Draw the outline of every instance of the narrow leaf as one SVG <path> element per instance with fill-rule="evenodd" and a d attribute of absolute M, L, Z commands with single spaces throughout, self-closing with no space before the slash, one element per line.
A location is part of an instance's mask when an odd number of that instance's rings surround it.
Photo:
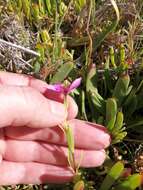
<path fill-rule="evenodd" d="M 122 112 L 118 112 L 117 114 L 114 130 L 113 128 L 113 132 L 116 131 L 120 130 L 122 128 L 123 124 L 124 117 Z"/>
<path fill-rule="evenodd" d="M 126 76 L 121 76 L 118 80 L 114 89 L 113 93 L 113 97 L 115 97 L 118 101 L 118 105 L 120 106 L 123 102 L 126 96 L 130 93 L 131 89 L 131 87 L 129 87 L 130 79 L 129 75 L 124 75 Z"/>
<path fill-rule="evenodd" d="M 96 89 L 95 91 L 91 93 L 92 92 L 89 92 L 89 96 L 91 100 L 93 109 L 94 109 L 94 107 L 100 112 L 98 113 L 102 113 L 100 114 L 105 115 L 105 101 L 102 97 L 98 92 Z"/>
<path fill-rule="evenodd" d="M 141 175 L 139 174 L 134 174 L 130 176 L 124 181 L 116 187 L 116 190 L 135 190 L 136 188 L 141 186 L 142 178 L 141 180 Z"/>
<path fill-rule="evenodd" d="M 109 190 L 115 182 L 121 175 L 124 169 L 124 166 L 122 162 L 117 162 L 111 169 L 103 181 L 101 187 L 100 186 L 99 190 Z"/>
<path fill-rule="evenodd" d="M 51 84 L 63 82 L 64 80 L 69 74 L 72 70 L 74 66 L 72 62 L 67 62 L 69 63 L 64 64 L 61 66 L 53 77 L 51 81 Z"/>
<path fill-rule="evenodd" d="M 106 104 L 106 125 L 109 131 L 113 131 L 112 130 L 114 127 L 116 119 L 117 109 L 117 103 L 115 99 L 113 98 L 108 98 Z"/>

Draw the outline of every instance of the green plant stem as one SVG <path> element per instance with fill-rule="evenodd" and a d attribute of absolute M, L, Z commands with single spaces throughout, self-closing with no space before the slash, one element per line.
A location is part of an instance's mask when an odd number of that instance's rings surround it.
<path fill-rule="evenodd" d="M 74 152 L 75 147 L 74 146 L 74 138 L 73 133 L 67 121 L 65 121 L 63 126 L 67 141 L 69 154 L 68 157 L 69 164 L 72 168 L 75 173 L 77 173 L 77 169 L 76 164 Z M 65 96 L 64 101 L 65 108 L 68 109 L 67 96 Z"/>

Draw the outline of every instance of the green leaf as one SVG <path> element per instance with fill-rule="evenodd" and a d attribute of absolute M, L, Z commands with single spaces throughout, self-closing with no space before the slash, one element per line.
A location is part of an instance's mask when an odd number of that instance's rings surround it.
<path fill-rule="evenodd" d="M 117 115 L 115 125 L 112 131 L 112 133 L 113 135 L 119 132 L 123 125 L 123 123 L 124 117 L 122 112 L 118 112 Z"/>
<path fill-rule="evenodd" d="M 67 77 L 74 67 L 74 64 L 72 62 L 68 62 L 68 63 L 63 64 L 55 74 L 52 79 L 51 82 L 51 84 L 63 82 L 66 77 Z"/>
<path fill-rule="evenodd" d="M 112 93 L 113 89 L 112 76 L 112 75 L 109 69 L 107 67 L 104 71 L 105 84 L 107 89 Z"/>
<path fill-rule="evenodd" d="M 137 105 L 138 103 L 136 95 L 135 94 L 132 98 L 132 101 L 130 105 L 129 104 L 125 111 L 126 117 L 131 117 L 133 114 L 137 109 Z"/>
<path fill-rule="evenodd" d="M 111 63 L 114 69 L 115 68 L 117 67 L 115 63 L 115 59 L 114 48 L 112 46 L 110 49 L 110 57 Z"/>
<path fill-rule="evenodd" d="M 98 92 L 97 89 L 93 92 L 89 92 L 88 94 L 89 98 L 92 103 L 92 105 L 91 105 L 93 108 L 94 110 L 94 106 L 99 112 L 100 113 L 102 113 L 100 114 L 105 115 L 105 101 L 102 97 Z"/>
<path fill-rule="evenodd" d="M 19 10 L 23 9 L 22 8 L 22 0 L 17 0 L 17 5 Z"/>
<path fill-rule="evenodd" d="M 40 11 L 43 15 L 45 12 L 45 7 L 44 0 L 38 0 L 39 8 Z"/>
<path fill-rule="evenodd" d="M 97 76 L 95 64 L 94 66 L 93 64 L 89 71 L 87 75 L 86 83 L 86 87 L 87 95 L 91 109 L 91 110 L 95 110 L 95 108 L 103 115 L 105 115 L 105 101 L 100 94 L 99 95 L 96 85 L 97 87 Z"/>
<path fill-rule="evenodd" d="M 121 44 L 120 49 L 120 63 L 121 67 L 124 67 L 125 65 L 125 48 L 123 44 Z"/>
<path fill-rule="evenodd" d="M 123 130 L 125 130 L 125 128 L 122 128 L 123 132 L 122 131 L 116 135 L 114 139 L 112 140 L 112 144 L 115 144 L 120 142 L 124 139 L 127 134 L 127 132 Z"/>
<path fill-rule="evenodd" d="M 117 162 L 111 169 L 106 176 L 102 183 L 101 188 L 100 186 L 99 190 L 110 190 L 110 189 L 115 182 L 121 175 L 124 169 L 124 166 L 122 162 Z"/>
<path fill-rule="evenodd" d="M 113 131 L 112 130 L 114 127 L 116 119 L 117 109 L 117 103 L 115 99 L 116 98 L 108 98 L 106 104 L 106 125 L 109 131 Z"/>
<path fill-rule="evenodd" d="M 52 9 L 51 0 L 45 0 L 46 7 L 48 11 L 49 14 L 52 15 Z"/>
<path fill-rule="evenodd" d="M 132 88 L 132 89 L 129 94 L 124 103 L 124 105 L 125 107 L 131 105 L 133 97 L 135 96 L 136 92 L 136 88 Z"/>
<path fill-rule="evenodd" d="M 22 5 L 23 11 L 26 16 L 26 17 L 29 21 L 30 17 L 30 10 L 31 0 L 22 0 Z"/>
<path fill-rule="evenodd" d="M 132 115 L 138 108 L 138 102 L 137 95 L 134 93 L 136 93 L 136 89 L 134 88 L 133 88 L 128 96 L 125 100 L 124 105 L 123 103 L 123 108 L 125 115 L 125 117 L 132 117 Z"/>
<path fill-rule="evenodd" d="M 129 88 L 130 79 L 129 75 L 123 75 L 125 76 L 121 76 L 118 80 L 115 86 L 113 93 L 113 98 L 114 96 L 117 100 L 119 106 L 121 106 L 121 105 L 125 99 L 125 98 L 130 92 L 132 87 L 130 86 Z"/>
<path fill-rule="evenodd" d="M 136 188 L 141 186 L 141 184 L 142 178 L 140 174 L 134 174 L 130 176 L 126 179 L 126 180 L 120 183 L 116 188 L 116 190 L 135 190 Z"/>
<path fill-rule="evenodd" d="M 87 75 L 86 84 L 86 91 L 88 92 L 91 91 L 89 92 L 93 92 L 98 89 L 96 88 L 97 82 L 97 77 L 96 68 L 93 64 L 92 69 L 91 67 Z"/>
<path fill-rule="evenodd" d="M 39 8 L 38 4 L 34 3 L 32 5 L 32 14 L 33 18 L 32 16 L 34 22 L 38 22 L 40 18 L 39 9 Z"/>
<path fill-rule="evenodd" d="M 82 8 L 83 8 L 86 3 L 86 0 L 74 0 L 74 3 L 76 11 L 80 12 Z"/>
<path fill-rule="evenodd" d="M 47 43 L 51 42 L 51 41 L 48 31 L 45 29 L 41 31 L 40 34 L 42 42 Z"/>

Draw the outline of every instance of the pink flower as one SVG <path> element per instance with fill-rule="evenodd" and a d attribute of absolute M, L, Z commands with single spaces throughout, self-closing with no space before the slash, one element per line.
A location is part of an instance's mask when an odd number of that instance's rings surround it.
<path fill-rule="evenodd" d="M 48 89 L 61 93 L 64 93 L 66 95 L 70 93 L 75 89 L 81 84 L 81 78 L 78 78 L 74 80 L 70 85 L 66 86 L 65 85 L 60 83 L 52 85 L 48 85 Z"/>

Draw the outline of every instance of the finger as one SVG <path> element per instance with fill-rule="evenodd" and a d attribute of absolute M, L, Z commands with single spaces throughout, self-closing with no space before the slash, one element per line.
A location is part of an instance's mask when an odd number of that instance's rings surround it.
<path fill-rule="evenodd" d="M 68 150 L 66 147 L 49 144 L 41 142 L 33 141 L 21 141 L 8 139 L 4 142 L 6 142 L 6 147 L 5 151 L 3 155 L 4 160 L 10 161 L 21 162 L 38 162 L 43 163 L 60 166 L 68 166 L 68 159 L 67 161 L 68 155 Z M 76 149 L 74 154 L 75 158 L 75 161 L 78 166 L 79 162 L 81 167 L 95 167 L 99 166 L 104 162 L 105 158 L 105 151 L 103 150 L 98 151 L 86 150 Z"/>
<path fill-rule="evenodd" d="M 63 102 L 63 94 L 55 92 L 55 91 L 47 89 L 48 85 L 46 82 L 45 82 L 41 80 L 37 79 L 36 79 L 33 77 L 28 75 L 20 74 L 13 73 L 0 71 L 0 84 L 5 85 L 14 86 L 18 86 L 31 87 L 35 89 L 44 95 L 48 98 L 54 100 L 56 100 L 60 102 Z"/>
<path fill-rule="evenodd" d="M 109 146 L 111 140 L 109 135 L 106 130 L 103 126 L 87 122 L 80 120 L 75 119 L 68 122 L 73 131 L 74 135 L 75 143 L 75 147 L 77 148 L 94 150 L 98 150 L 103 149 Z M 16 139 L 27 140 L 40 140 L 45 141 L 51 143 L 62 145 L 66 146 L 66 139 L 64 134 L 62 130 L 58 127 L 49 128 L 41 129 L 34 129 L 23 127 L 19 128 L 15 127 L 8 127 L 10 128 L 5 128 L 5 135 L 12 138 Z"/>
<path fill-rule="evenodd" d="M 36 89 L 42 93 L 44 93 L 48 85 L 47 83 L 41 80 L 37 79 L 36 79 L 33 77 L 29 75 L 19 74 L 8 72 L 6 72 L 0 71 L 0 83 L 4 85 L 17 86 L 29 86 Z"/>
<path fill-rule="evenodd" d="M 26 184 L 32 184 L 51 183 L 56 183 L 56 184 L 68 182 L 72 180 L 73 178 L 73 174 L 70 168 L 64 167 L 59 167 L 51 165 L 44 164 L 32 162 L 26 163 L 20 163 L 4 161 L 0 164 L 0 185 L 7 185 Z"/>
<path fill-rule="evenodd" d="M 60 103 L 46 98 L 36 90 L 30 87 L 22 87 L 4 86 L 0 86 L 0 117 L 1 115 L 0 123 L 0 127 L 11 126 L 23 126 L 23 125 L 31 127 L 51 127 L 57 125 L 61 123 L 65 120 L 67 113 L 63 104 Z"/>
<path fill-rule="evenodd" d="M 7 72 L 0 71 L 0 83 L 4 85 L 16 86 L 20 86 L 31 87 L 35 89 L 41 93 L 46 97 L 49 99 L 57 101 L 63 103 L 64 99 L 64 95 L 62 93 L 56 92 L 52 90 L 48 89 L 48 84 L 45 82 L 41 80 L 35 78 L 31 76 L 22 74 L 18 74 Z M 74 100 L 70 97 L 68 97 L 68 118 L 71 119 L 75 118 L 77 114 L 78 110 L 77 106 Z"/>

